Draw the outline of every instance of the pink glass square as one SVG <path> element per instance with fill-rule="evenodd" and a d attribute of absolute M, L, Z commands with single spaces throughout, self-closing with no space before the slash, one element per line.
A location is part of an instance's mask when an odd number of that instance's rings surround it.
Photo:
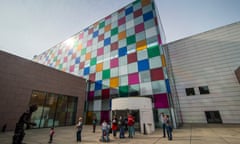
<path fill-rule="evenodd" d="M 70 66 L 70 72 L 73 72 L 74 70 L 74 65 Z"/>
<path fill-rule="evenodd" d="M 129 74 L 128 77 L 128 84 L 139 84 L 139 78 L 138 73 L 131 73 L 133 74 Z"/>
<path fill-rule="evenodd" d="M 119 65 L 118 62 L 118 58 L 114 58 L 116 59 L 112 59 L 110 62 L 110 67 L 113 68 L 118 66 Z"/>
<path fill-rule="evenodd" d="M 104 50 L 103 46 L 101 49 L 100 47 L 97 51 L 97 56 L 103 55 Z"/>
<path fill-rule="evenodd" d="M 92 40 L 88 40 L 87 43 L 87 47 L 92 45 Z"/>

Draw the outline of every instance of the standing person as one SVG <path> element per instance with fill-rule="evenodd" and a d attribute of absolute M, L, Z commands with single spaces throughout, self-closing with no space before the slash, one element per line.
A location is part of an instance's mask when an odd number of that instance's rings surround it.
<path fill-rule="evenodd" d="M 162 112 L 160 115 L 160 119 L 162 124 L 163 134 L 164 139 L 166 136 L 166 122 L 167 118 L 166 118 L 164 113 Z"/>
<path fill-rule="evenodd" d="M 112 120 L 112 128 L 113 136 L 116 137 L 117 130 L 118 126 L 118 121 L 116 116 L 116 114 Z"/>
<path fill-rule="evenodd" d="M 119 138 L 125 138 L 124 134 L 125 122 L 125 121 L 122 117 L 121 115 L 119 118 L 118 124 L 120 133 L 119 136 Z"/>
<path fill-rule="evenodd" d="M 93 125 L 93 133 L 95 133 L 97 121 L 96 115 L 95 117 L 94 115 L 92 123 Z"/>
<path fill-rule="evenodd" d="M 170 120 L 169 115 L 166 115 L 166 126 L 167 132 L 168 140 L 172 140 L 172 126 Z"/>
<path fill-rule="evenodd" d="M 76 125 L 77 130 L 76 134 L 77 138 L 77 142 L 81 142 L 82 138 L 81 140 L 81 134 L 83 126 L 82 119 L 82 117 L 79 117 L 79 119 Z"/>
<path fill-rule="evenodd" d="M 130 114 L 128 114 L 128 128 L 129 136 L 127 137 L 132 138 L 133 138 L 134 132 L 134 121 L 135 123 L 134 117 Z"/>
<path fill-rule="evenodd" d="M 50 138 L 48 143 L 52 143 L 54 133 L 55 133 L 53 126 L 50 130 L 49 136 Z"/>

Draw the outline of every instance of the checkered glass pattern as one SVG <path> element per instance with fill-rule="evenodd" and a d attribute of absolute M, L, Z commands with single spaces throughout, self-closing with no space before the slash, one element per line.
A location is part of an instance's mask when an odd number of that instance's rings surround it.
<path fill-rule="evenodd" d="M 161 44 L 160 30 L 158 26 L 158 21 L 153 0 L 138 0 L 123 8 L 86 28 L 72 37 L 50 49 L 37 57 L 35 60 L 39 62 L 54 68 L 82 77 L 91 81 L 90 90 L 88 93 L 89 109 L 91 111 L 105 111 L 111 109 L 110 97 L 146 96 L 151 96 L 154 100 L 154 104 L 155 108 L 164 108 L 168 107 L 167 93 L 170 91 L 166 70 L 166 66 Z"/>

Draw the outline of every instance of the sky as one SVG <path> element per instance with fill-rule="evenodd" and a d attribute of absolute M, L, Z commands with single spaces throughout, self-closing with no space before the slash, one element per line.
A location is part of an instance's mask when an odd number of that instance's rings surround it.
<path fill-rule="evenodd" d="M 25 58 L 31 60 L 34 55 L 38 55 L 49 49 L 55 45 L 65 40 L 101 19 L 134 1 L 135 0 L 0 0 L 0 50 Z M 166 42 L 170 42 L 223 26 L 240 21 L 240 0 L 155 0 L 158 8 L 162 24 L 165 32 Z"/>

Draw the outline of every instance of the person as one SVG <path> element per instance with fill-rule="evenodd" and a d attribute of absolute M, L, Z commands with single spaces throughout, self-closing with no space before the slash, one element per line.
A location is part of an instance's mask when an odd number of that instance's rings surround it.
<path fill-rule="evenodd" d="M 112 120 L 112 132 L 114 137 L 116 137 L 117 134 L 118 122 L 116 114 Z"/>
<path fill-rule="evenodd" d="M 168 140 L 170 140 L 171 142 L 172 138 L 172 127 L 169 116 L 170 115 L 166 115 L 166 125 Z"/>
<path fill-rule="evenodd" d="M 15 130 L 14 133 L 13 140 L 12 144 L 21 144 L 25 135 L 24 129 L 24 125 L 26 124 L 28 128 L 29 127 L 31 126 L 29 125 L 36 126 L 36 123 L 31 122 L 31 117 L 33 112 L 35 112 L 38 108 L 38 106 L 34 104 L 34 105 L 29 106 L 29 109 L 21 115 L 20 119 L 19 120 L 16 124 Z"/>
<path fill-rule="evenodd" d="M 125 126 L 125 121 L 122 117 L 121 115 L 119 118 L 118 124 L 120 133 L 119 136 L 119 138 L 125 138 L 124 132 L 125 134 L 124 130 Z"/>
<path fill-rule="evenodd" d="M 132 138 L 133 138 L 134 132 L 134 125 L 135 121 L 133 116 L 130 114 L 128 114 L 128 128 L 129 136 L 127 137 Z"/>
<path fill-rule="evenodd" d="M 77 142 L 81 142 L 82 141 L 81 134 L 83 126 L 82 119 L 82 117 L 79 117 L 78 121 L 76 125 L 77 130 L 76 134 L 77 138 Z"/>
<path fill-rule="evenodd" d="M 54 133 L 55 133 L 53 126 L 50 130 L 49 136 L 50 138 L 48 143 L 52 143 Z"/>
<path fill-rule="evenodd" d="M 164 139 L 166 136 L 166 118 L 164 113 L 163 112 L 160 114 L 160 119 L 162 124 L 163 134 Z"/>
<path fill-rule="evenodd" d="M 93 133 L 95 133 L 97 121 L 96 117 L 94 115 L 92 123 L 93 125 Z"/>
<path fill-rule="evenodd" d="M 110 141 L 109 136 L 109 131 L 110 127 L 107 123 L 106 120 L 104 120 L 101 125 L 102 129 L 102 137 L 100 141 L 105 142 L 109 142 Z"/>

